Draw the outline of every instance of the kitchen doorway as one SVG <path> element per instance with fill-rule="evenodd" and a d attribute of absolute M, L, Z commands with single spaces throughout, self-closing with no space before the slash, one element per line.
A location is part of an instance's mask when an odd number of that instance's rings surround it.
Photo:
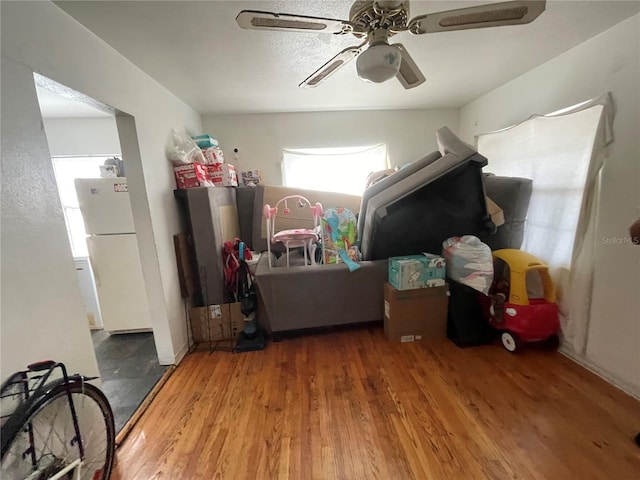
<path fill-rule="evenodd" d="M 35 75 L 36 89 L 56 179 L 57 188 L 63 211 L 79 285 L 83 300 L 102 382 L 101 387 L 111 404 L 114 413 L 117 433 L 121 431 L 169 368 L 159 364 L 151 321 L 126 178 L 126 162 L 122 155 L 114 111 L 94 100 L 43 77 Z"/>

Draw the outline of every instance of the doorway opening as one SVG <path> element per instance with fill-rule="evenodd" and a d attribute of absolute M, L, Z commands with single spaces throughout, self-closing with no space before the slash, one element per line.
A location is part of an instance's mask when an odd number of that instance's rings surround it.
<path fill-rule="evenodd" d="M 56 179 L 56 184 L 63 211 L 80 290 L 82 295 L 102 383 L 101 387 L 111 404 L 114 414 L 117 432 L 121 431 L 169 368 L 159 364 L 143 276 L 126 175 L 127 159 L 122 156 L 115 110 L 47 78 L 34 74 L 37 94 Z"/>

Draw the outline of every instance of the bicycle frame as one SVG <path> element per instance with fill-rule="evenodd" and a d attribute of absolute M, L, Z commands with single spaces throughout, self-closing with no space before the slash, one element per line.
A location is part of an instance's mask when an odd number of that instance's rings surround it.
<path fill-rule="evenodd" d="M 23 400 L 9 417 L 3 428 L 1 451 L 2 459 L 19 432 L 20 426 L 24 424 L 25 418 L 38 400 L 42 398 L 61 385 L 64 385 L 73 422 L 75 435 L 70 442 L 72 446 L 78 444 L 79 458 L 56 474 L 52 479 L 60 478 L 75 468 L 74 477 L 79 480 L 80 466 L 85 456 L 84 446 L 79 428 L 77 415 L 71 392 L 71 386 L 79 382 L 83 386 L 85 382 L 98 377 L 85 377 L 78 374 L 69 376 L 64 364 L 51 361 L 45 361 L 29 365 L 28 370 L 15 373 L 2 385 L 1 390 L 2 394 L 13 385 L 19 384 L 22 388 Z M 31 460 L 33 468 L 37 467 L 36 463 L 33 432 L 30 423 L 28 429 Z M 62 377 L 48 382 L 52 374 L 59 367 Z M 34 471 L 29 478 L 37 478 L 41 471 Z M 46 371 L 46 373 L 29 377 L 29 373 L 36 373 Z M 30 388 L 29 383 L 37 380 L 35 388 Z"/>
<path fill-rule="evenodd" d="M 48 478 L 47 480 L 57 480 L 62 478 L 69 472 L 73 471 L 74 475 L 73 480 L 81 480 L 81 471 L 82 459 L 79 458 L 61 470 L 53 476 Z M 26 480 L 33 480 L 38 479 L 43 472 L 41 470 L 37 470 L 32 473 Z"/>

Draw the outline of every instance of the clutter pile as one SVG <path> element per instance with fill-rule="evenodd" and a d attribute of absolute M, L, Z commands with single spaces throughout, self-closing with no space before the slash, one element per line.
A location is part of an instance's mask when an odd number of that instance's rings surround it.
<path fill-rule="evenodd" d="M 391 342 L 432 342 L 448 339 L 461 347 L 490 343 L 501 335 L 504 347 L 513 352 L 529 341 L 557 341 L 558 323 L 555 292 L 545 264 L 518 249 L 522 242 L 532 182 L 528 179 L 492 176 L 481 171 L 489 161 L 445 127 L 437 131 L 438 150 L 402 167 L 371 173 L 362 197 L 263 184 L 260 170 L 243 171 L 239 176 L 246 189 L 218 191 L 236 196 L 241 232 L 263 256 L 253 273 L 249 268 L 249 253 L 237 240 L 223 260 L 229 297 L 214 303 L 229 302 L 230 329 L 206 333 L 209 343 L 220 337 L 236 339 L 243 330 L 245 341 L 257 332 L 256 305 L 261 305 L 260 321 L 271 333 L 383 320 L 385 334 Z M 191 168 L 197 177 L 200 166 L 204 171 L 204 182 L 226 181 L 223 155 L 216 140 L 204 134 L 195 138 L 176 138 L 168 155 L 178 168 Z M 226 318 L 224 306 L 204 318 L 215 328 Z M 233 320 L 233 312 L 241 316 L 245 326 L 240 330 Z M 243 344 L 242 352 L 264 345 Z M 503 260 L 511 268 L 496 267 L 497 258 Z M 355 306 L 347 312 L 341 307 L 347 303 Z M 192 190 L 189 194 L 211 193 Z"/>
<path fill-rule="evenodd" d="M 172 162 L 178 190 L 179 189 L 202 187 L 238 187 L 240 181 L 243 186 L 254 187 L 262 182 L 261 170 L 256 169 L 244 171 L 239 175 L 236 166 L 225 162 L 224 153 L 217 139 L 208 134 L 197 135 L 192 137 L 185 133 L 173 130 L 169 144 L 166 149 L 167 159 Z M 237 148 L 235 157 L 237 161 Z"/>
<path fill-rule="evenodd" d="M 174 131 L 166 151 L 167 158 L 173 163 L 174 173 L 178 189 L 205 187 L 238 186 L 238 181 L 235 166 L 224 162 L 224 154 L 216 139 L 207 134 L 191 137 L 185 133 Z"/>

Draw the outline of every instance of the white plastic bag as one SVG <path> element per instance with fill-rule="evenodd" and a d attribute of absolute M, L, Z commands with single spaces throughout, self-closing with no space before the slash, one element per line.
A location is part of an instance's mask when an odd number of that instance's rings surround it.
<path fill-rule="evenodd" d="M 205 163 L 205 159 L 200 148 L 199 148 L 197 144 L 189 135 L 184 132 L 178 132 L 172 128 L 172 131 L 170 139 L 166 149 L 166 153 L 167 159 L 171 161 L 174 165 L 181 165 L 193 163 Z"/>
<path fill-rule="evenodd" d="M 201 150 L 203 154 L 205 160 L 203 161 L 207 164 L 215 164 L 224 163 L 224 156 L 223 152 L 221 148 L 217 146 L 213 146 Z"/>
<path fill-rule="evenodd" d="M 447 277 L 455 281 L 468 286 L 486 295 L 488 295 L 493 279 L 493 259 L 491 250 L 489 246 L 481 242 L 480 239 L 472 235 L 467 235 L 460 237 L 451 237 L 443 242 L 443 250 L 442 255 L 446 260 Z"/>

